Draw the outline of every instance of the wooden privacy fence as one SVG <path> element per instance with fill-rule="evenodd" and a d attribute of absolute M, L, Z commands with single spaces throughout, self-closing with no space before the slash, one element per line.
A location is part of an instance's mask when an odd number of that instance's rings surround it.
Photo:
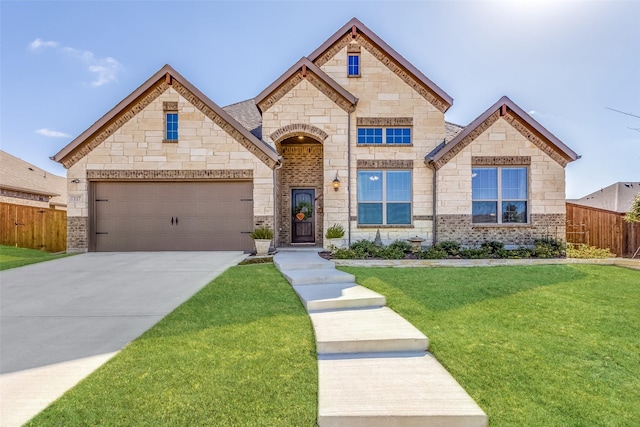
<path fill-rule="evenodd" d="M 571 203 L 566 203 L 567 217 L 566 239 L 568 243 L 583 243 L 600 248 L 609 249 L 618 256 L 625 257 L 632 257 L 640 245 L 640 223 L 629 223 L 623 219 L 625 214 L 601 209 L 583 206 Z"/>
<path fill-rule="evenodd" d="M 0 244 L 10 246 L 43 250 L 50 252 L 62 252 L 66 250 L 67 223 L 67 211 L 4 203 L 0 203 Z"/>

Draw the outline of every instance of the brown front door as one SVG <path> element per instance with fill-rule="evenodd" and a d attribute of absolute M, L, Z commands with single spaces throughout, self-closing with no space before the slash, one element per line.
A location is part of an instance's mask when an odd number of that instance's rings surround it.
<path fill-rule="evenodd" d="M 315 189 L 296 189 L 292 191 L 292 243 L 315 243 L 315 238 L 314 224 L 315 218 Z"/>

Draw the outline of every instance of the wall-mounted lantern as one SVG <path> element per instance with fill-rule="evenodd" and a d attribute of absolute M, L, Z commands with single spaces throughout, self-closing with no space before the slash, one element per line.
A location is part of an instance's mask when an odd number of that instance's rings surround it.
<path fill-rule="evenodd" d="M 336 176 L 335 178 L 332 182 L 333 189 L 337 192 L 339 190 L 340 186 L 340 182 L 338 178 L 338 174 L 336 172 Z"/>

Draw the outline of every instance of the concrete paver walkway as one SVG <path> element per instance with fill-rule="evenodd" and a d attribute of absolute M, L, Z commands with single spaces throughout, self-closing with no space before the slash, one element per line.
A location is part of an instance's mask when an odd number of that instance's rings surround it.
<path fill-rule="evenodd" d="M 247 257 L 241 252 L 136 252 L 132 253 L 89 253 L 8 270 L 0 272 L 0 425 L 4 427 L 20 426 L 109 359 L 128 343 L 140 335 L 228 268 Z"/>
<path fill-rule="evenodd" d="M 292 285 L 309 313 L 315 332 L 318 354 L 319 390 L 318 427 L 351 426 L 383 427 L 396 426 L 439 426 L 482 427 L 487 425 L 487 416 L 466 392 L 427 350 L 429 339 L 403 318 L 385 306 L 386 300 L 383 296 L 356 284 L 352 275 L 335 269 L 335 263 L 320 258 L 316 252 L 281 251 L 274 256 L 275 265 Z"/>

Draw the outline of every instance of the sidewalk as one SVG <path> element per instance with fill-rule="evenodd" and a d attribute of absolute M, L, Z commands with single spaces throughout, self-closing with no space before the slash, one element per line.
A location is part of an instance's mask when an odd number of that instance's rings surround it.
<path fill-rule="evenodd" d="M 349 426 L 385 427 L 390 426 L 420 426 L 424 425 L 478 427 L 486 426 L 488 421 L 485 413 L 428 351 L 428 338 L 403 318 L 387 307 L 385 297 L 356 284 L 353 275 L 336 270 L 333 262 L 322 259 L 316 252 L 281 251 L 274 256 L 274 263 L 298 294 L 309 314 L 315 331 L 318 356 L 319 388 L 318 427 Z"/>

